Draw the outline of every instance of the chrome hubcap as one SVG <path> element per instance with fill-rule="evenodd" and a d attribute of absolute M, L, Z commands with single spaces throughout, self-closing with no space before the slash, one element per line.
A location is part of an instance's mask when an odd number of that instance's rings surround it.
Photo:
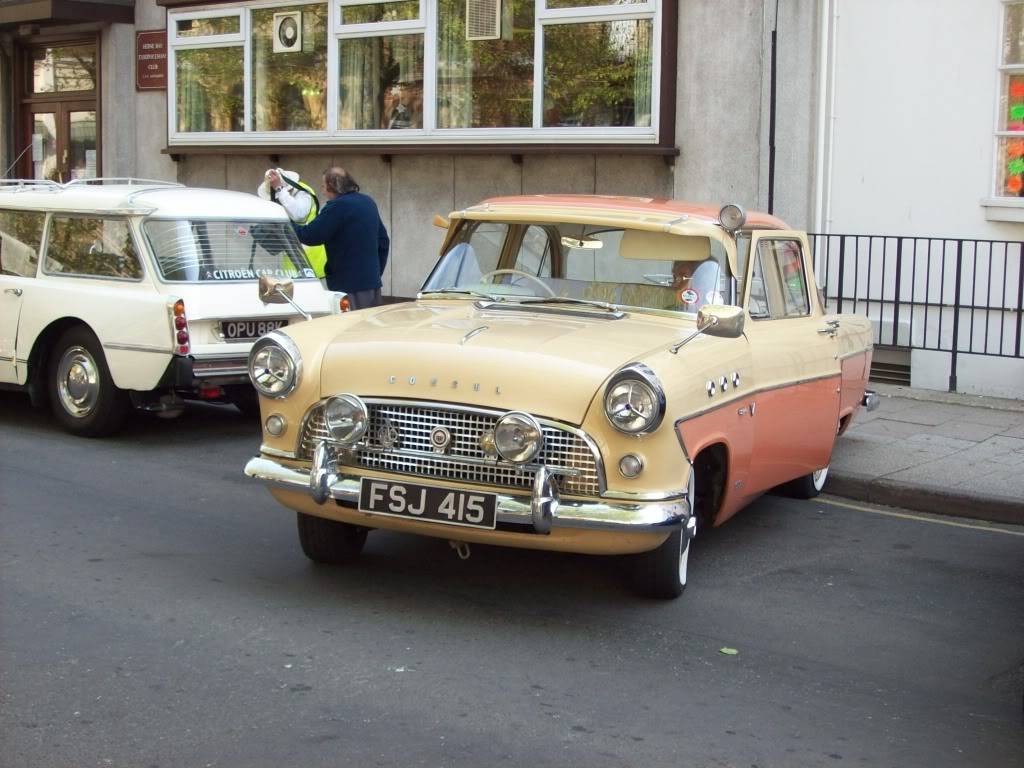
<path fill-rule="evenodd" d="M 96 406 L 100 389 L 99 372 L 95 361 L 86 349 L 76 346 L 66 350 L 60 360 L 57 371 L 57 393 L 63 409 L 74 417 L 83 418 L 92 413 Z"/>
<path fill-rule="evenodd" d="M 829 469 L 829 467 L 827 466 L 812 473 L 812 480 L 814 487 L 817 491 L 821 491 L 825 484 Z"/>

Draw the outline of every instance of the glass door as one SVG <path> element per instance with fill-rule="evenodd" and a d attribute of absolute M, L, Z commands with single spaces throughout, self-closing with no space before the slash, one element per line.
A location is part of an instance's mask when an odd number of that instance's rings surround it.
<path fill-rule="evenodd" d="M 96 41 L 73 41 L 34 46 L 26 50 L 22 75 L 23 135 L 19 173 L 23 178 L 44 179 L 62 182 L 80 178 L 91 178 L 101 175 L 97 76 L 98 70 Z"/>

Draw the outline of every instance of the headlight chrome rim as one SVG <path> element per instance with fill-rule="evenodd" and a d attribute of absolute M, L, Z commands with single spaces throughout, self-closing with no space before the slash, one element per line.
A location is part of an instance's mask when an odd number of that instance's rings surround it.
<path fill-rule="evenodd" d="M 625 434 L 634 435 L 648 434 L 658 429 L 664 418 L 667 405 L 664 391 L 657 377 L 649 367 L 640 363 L 630 363 L 613 375 L 605 389 L 603 400 L 604 412 L 609 423 L 617 430 Z M 617 420 L 609 408 L 609 401 L 615 388 L 622 384 L 632 381 L 649 392 L 651 403 L 651 413 L 645 417 L 641 423 L 635 427 L 629 427 Z"/>
<path fill-rule="evenodd" d="M 533 460 L 540 452 L 544 444 L 544 437 L 543 430 L 539 422 L 530 414 L 519 411 L 511 411 L 499 417 L 494 428 L 494 436 L 495 448 L 501 458 L 512 463 L 523 464 Z M 520 430 L 525 430 L 528 436 L 532 432 L 532 438 L 524 442 L 518 449 L 514 448 L 503 450 L 502 441 L 509 423 L 515 423 Z"/>
<path fill-rule="evenodd" d="M 256 341 L 251 348 L 248 360 L 248 374 L 251 382 L 259 394 L 272 399 L 284 399 L 297 387 L 302 375 L 302 360 L 298 347 L 290 337 L 278 331 L 272 331 Z M 287 375 L 283 376 L 273 372 L 264 363 L 262 375 L 256 373 L 256 364 L 259 357 L 272 347 L 283 353 L 289 369 Z M 282 385 L 278 388 L 274 388 L 274 383 Z"/>
<path fill-rule="evenodd" d="M 369 411 L 365 402 L 355 394 L 343 393 L 331 397 L 324 403 L 324 417 L 327 428 L 333 440 L 347 446 L 352 446 L 359 442 L 366 433 L 369 426 Z M 332 404 L 336 408 L 347 408 L 347 415 L 335 413 L 332 418 Z M 332 423 L 337 418 L 340 422 Z"/>

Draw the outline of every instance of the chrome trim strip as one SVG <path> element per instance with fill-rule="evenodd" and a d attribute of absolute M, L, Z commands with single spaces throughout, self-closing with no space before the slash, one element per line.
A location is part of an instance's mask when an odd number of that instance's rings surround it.
<path fill-rule="evenodd" d="M 489 326 L 484 325 L 475 328 L 466 333 L 461 339 L 459 343 L 461 345 L 463 345 L 472 338 L 486 330 L 488 330 Z"/>
<path fill-rule="evenodd" d="M 499 417 L 509 411 L 499 409 L 491 409 L 455 404 L 445 401 L 431 401 L 389 398 L 369 398 L 361 398 L 369 405 L 383 405 L 417 407 L 456 410 L 460 412 Z M 595 459 L 599 493 L 603 497 L 607 491 L 607 482 L 603 457 L 594 440 L 583 430 L 570 424 L 552 419 L 534 416 L 540 424 L 571 433 L 578 437 L 587 445 Z M 304 415 L 297 435 L 295 452 L 297 457 L 301 451 L 302 438 L 305 433 L 308 422 L 318 408 L 322 408 L 329 398 L 323 398 L 308 409 Z"/>
<path fill-rule="evenodd" d="M 142 352 L 150 353 L 173 354 L 173 350 L 169 348 L 165 348 L 152 345 L 129 344 L 117 343 L 104 343 L 103 346 L 105 349 Z"/>
<path fill-rule="evenodd" d="M 685 497 L 658 502 L 630 504 L 626 503 L 612 504 L 596 501 L 560 500 L 552 519 L 552 527 L 595 529 L 624 532 L 669 531 L 685 525 L 690 516 L 689 502 Z M 310 494 L 310 470 L 287 467 L 264 457 L 254 457 L 247 462 L 244 471 L 245 475 L 273 486 Z M 522 524 L 532 526 L 534 521 L 530 497 L 496 494 L 498 522 Z M 341 474 L 326 488 L 328 497 L 344 503 L 358 505 L 361 475 Z M 435 487 L 450 487 L 442 483 Z"/>
<path fill-rule="evenodd" d="M 704 409 L 687 415 L 676 420 L 675 424 L 676 428 L 680 423 L 691 420 L 739 401 L 747 400 L 751 397 L 763 393 L 828 379 L 841 378 L 841 373 L 836 372 L 794 381 L 750 390 L 744 389 L 740 396 L 734 396 L 728 400 L 718 400 L 715 404 Z"/>
<path fill-rule="evenodd" d="M 669 501 L 685 497 L 687 493 L 687 488 L 666 491 L 648 492 L 606 491 L 602 496 L 609 499 L 624 501 L 632 501 L 636 502 L 647 501 Z"/>
<path fill-rule="evenodd" d="M 259 451 L 263 455 L 293 460 L 297 460 L 297 457 L 294 452 L 287 451 L 271 447 L 261 443 Z"/>

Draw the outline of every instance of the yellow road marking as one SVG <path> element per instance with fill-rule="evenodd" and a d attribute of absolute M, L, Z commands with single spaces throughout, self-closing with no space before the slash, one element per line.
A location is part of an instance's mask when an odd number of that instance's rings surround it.
<path fill-rule="evenodd" d="M 996 524 L 973 524 L 957 522 L 952 520 L 939 519 L 929 515 L 920 515 L 890 511 L 826 498 L 818 498 L 819 502 L 858 511 L 868 512 L 885 516 L 918 521 L 955 527 L 971 529 L 1014 536 L 1024 536 L 1024 530 L 1012 530 L 996 526 Z"/>

